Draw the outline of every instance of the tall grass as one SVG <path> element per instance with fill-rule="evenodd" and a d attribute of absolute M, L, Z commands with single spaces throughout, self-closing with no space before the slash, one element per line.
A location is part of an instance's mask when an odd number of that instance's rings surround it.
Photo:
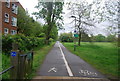
<path fill-rule="evenodd" d="M 10 59 L 8 55 L 2 54 L 2 70 L 8 69 L 10 66 Z M 10 75 L 9 74 L 10 71 L 9 71 L 4 74 L 2 76 L 3 79 L 9 79 Z"/>

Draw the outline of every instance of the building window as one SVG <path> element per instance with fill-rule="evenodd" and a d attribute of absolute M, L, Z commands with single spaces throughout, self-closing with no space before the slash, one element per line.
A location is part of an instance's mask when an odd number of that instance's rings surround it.
<path fill-rule="evenodd" d="M 11 30 L 11 35 L 13 35 L 17 34 L 17 31 L 15 30 Z"/>
<path fill-rule="evenodd" d="M 18 6 L 16 4 L 12 4 L 12 12 L 16 14 L 18 13 Z"/>
<path fill-rule="evenodd" d="M 9 33 L 9 29 L 8 28 L 4 28 L 4 33 L 5 35 Z"/>
<path fill-rule="evenodd" d="M 5 4 L 7 8 L 10 8 L 10 0 L 6 0 Z"/>
<path fill-rule="evenodd" d="M 9 14 L 5 13 L 5 22 L 9 22 Z"/>
<path fill-rule="evenodd" d="M 13 17 L 12 16 L 12 20 L 11 25 L 16 27 L 17 25 L 17 18 Z"/>

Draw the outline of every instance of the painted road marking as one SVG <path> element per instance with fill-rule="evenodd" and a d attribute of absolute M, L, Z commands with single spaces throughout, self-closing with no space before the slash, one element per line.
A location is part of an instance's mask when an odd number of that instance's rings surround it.
<path fill-rule="evenodd" d="M 89 70 L 80 70 L 80 72 L 79 73 L 84 76 L 90 75 L 93 76 L 97 76 L 97 73 L 88 71 Z"/>
<path fill-rule="evenodd" d="M 59 47 L 63 57 L 64 62 L 68 72 L 69 76 L 73 76 L 73 74 L 71 70 L 65 57 L 60 45 L 58 41 L 58 43 Z"/>
<path fill-rule="evenodd" d="M 53 67 L 54 68 L 50 68 L 50 70 L 48 72 L 54 71 L 52 72 L 57 72 L 57 68 Z"/>

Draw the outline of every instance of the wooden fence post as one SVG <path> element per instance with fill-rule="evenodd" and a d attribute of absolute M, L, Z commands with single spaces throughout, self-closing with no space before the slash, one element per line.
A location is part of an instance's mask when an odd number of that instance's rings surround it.
<path fill-rule="evenodd" d="M 19 54 L 18 45 L 15 43 L 12 44 L 11 56 L 10 57 L 11 61 L 11 65 L 15 67 L 12 69 L 11 70 L 10 75 L 10 79 L 14 79 L 14 80 L 18 79 L 18 66 L 19 58 Z"/>
<path fill-rule="evenodd" d="M 19 79 L 25 79 L 25 67 L 26 63 L 25 65 L 26 56 L 20 56 L 20 58 L 19 63 L 20 61 L 19 68 Z M 22 55 L 22 54 L 21 53 L 21 55 Z"/>

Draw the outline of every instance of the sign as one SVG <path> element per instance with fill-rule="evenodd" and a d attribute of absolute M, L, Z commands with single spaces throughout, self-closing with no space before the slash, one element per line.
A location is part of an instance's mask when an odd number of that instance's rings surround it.
<path fill-rule="evenodd" d="M 74 33 L 78 32 L 76 31 L 75 29 Z"/>
<path fill-rule="evenodd" d="M 74 38 L 75 36 L 76 38 L 80 36 L 78 34 L 74 34 Z"/>
<path fill-rule="evenodd" d="M 13 56 L 13 57 L 17 55 L 17 52 L 11 52 L 11 56 Z"/>

